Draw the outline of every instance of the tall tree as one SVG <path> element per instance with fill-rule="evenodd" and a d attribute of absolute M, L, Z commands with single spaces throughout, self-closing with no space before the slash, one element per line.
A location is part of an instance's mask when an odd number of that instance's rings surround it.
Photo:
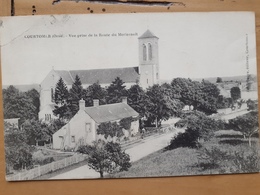
<path fill-rule="evenodd" d="M 97 99 L 99 100 L 99 104 L 102 105 L 106 104 L 106 95 L 107 93 L 105 89 L 101 87 L 99 83 L 97 83 L 99 82 L 95 83 L 91 85 L 86 89 L 85 94 L 85 98 L 84 98 L 86 102 L 86 106 L 93 106 L 93 99 Z"/>
<path fill-rule="evenodd" d="M 72 117 L 72 114 L 69 107 L 69 101 L 68 103 L 69 93 L 67 87 L 62 78 L 60 78 L 56 85 L 55 91 L 54 98 L 56 105 L 54 110 L 53 111 L 54 115 L 59 117 L 61 119 L 68 119 Z"/>
<path fill-rule="evenodd" d="M 124 152 L 122 150 L 119 144 L 117 143 L 110 142 L 106 142 L 102 140 L 98 140 L 100 141 L 95 141 L 94 140 L 93 145 L 80 146 L 78 150 L 78 152 L 89 155 L 88 156 L 87 163 L 91 168 L 100 173 L 100 177 L 103 178 L 105 172 L 106 173 L 111 173 L 121 171 L 127 171 L 131 166 L 130 160 L 130 156 Z"/>
<path fill-rule="evenodd" d="M 128 93 L 128 103 L 133 109 L 139 113 L 139 115 L 143 117 L 145 113 L 145 95 L 146 97 L 144 90 L 138 85 L 132 85 L 128 90 L 127 95 Z"/>
<path fill-rule="evenodd" d="M 171 117 L 174 116 L 178 116 L 183 108 L 184 104 L 180 101 L 176 99 L 172 99 L 171 97 L 166 94 L 164 90 L 160 85 L 156 84 L 149 88 L 148 89 L 146 93 L 145 105 L 145 111 L 146 109 L 145 115 L 151 122 L 155 122 L 156 126 L 160 125 L 162 120 L 167 120 Z"/>
<path fill-rule="evenodd" d="M 39 92 L 35 89 L 32 89 L 30 90 L 26 92 L 25 91 L 26 96 L 28 96 L 32 101 L 32 102 L 36 109 L 35 110 L 35 116 L 37 116 L 40 110 L 40 96 Z"/>
<path fill-rule="evenodd" d="M 73 117 L 78 111 L 79 109 L 79 100 L 81 100 L 82 99 L 84 95 L 83 93 L 83 89 L 81 81 L 78 75 L 76 75 L 74 83 L 73 82 L 72 87 L 69 91 L 70 107 L 70 109 Z"/>
<path fill-rule="evenodd" d="M 179 99 L 186 105 L 190 106 L 194 106 L 194 109 L 196 109 L 199 102 L 200 102 L 201 98 L 201 91 L 200 87 L 199 82 L 193 83 L 191 79 L 179 78 L 175 78 L 177 79 L 173 79 L 173 80 L 171 83 L 173 91 L 174 98 L 178 98 Z"/>
<path fill-rule="evenodd" d="M 241 98 L 241 91 L 239 87 L 232 87 L 230 91 L 231 97 L 234 101 L 235 101 Z"/>
<path fill-rule="evenodd" d="M 203 93 L 204 93 L 208 96 L 210 96 L 217 99 L 220 94 L 220 91 L 216 85 L 217 84 L 214 84 L 208 81 L 204 80 L 203 80 L 201 84 L 202 84 L 202 85 L 201 89 Z"/>
<path fill-rule="evenodd" d="M 19 122 L 22 123 L 27 119 L 39 118 L 38 117 L 37 109 L 34 105 L 33 99 L 25 93 L 21 92 L 13 86 L 9 86 L 8 88 L 3 90 L 3 100 L 4 114 L 4 118 L 20 118 Z"/>
<path fill-rule="evenodd" d="M 125 86 L 123 81 L 118 77 L 111 83 L 111 84 L 107 89 L 107 100 L 106 100 L 108 104 L 114 103 L 118 103 L 122 101 L 122 97 L 125 96 L 127 96 L 127 90 L 124 88 L 127 86 Z"/>
<path fill-rule="evenodd" d="M 180 78 L 176 78 L 171 82 L 172 90 L 172 97 L 181 100 L 184 104 L 189 106 L 189 107 L 193 106 L 194 110 L 197 110 L 202 111 L 208 114 L 216 113 L 217 111 L 217 98 L 219 94 L 219 89 L 213 84 L 207 81 L 203 80 L 202 83 L 201 83 L 197 81 L 193 81 L 190 79 Z"/>

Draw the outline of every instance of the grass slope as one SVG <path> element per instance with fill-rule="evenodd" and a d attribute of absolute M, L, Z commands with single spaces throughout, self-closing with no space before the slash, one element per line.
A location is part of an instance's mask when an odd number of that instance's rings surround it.
<path fill-rule="evenodd" d="M 161 150 L 145 157 L 136 162 L 133 163 L 131 168 L 127 171 L 117 173 L 106 176 L 111 178 L 134 177 L 151 177 L 170 176 L 193 175 L 219 174 L 223 173 L 227 174 L 231 173 L 235 173 L 256 172 L 251 169 L 243 171 L 237 171 L 238 169 L 237 165 L 233 163 L 235 158 L 228 160 L 220 155 L 223 153 L 217 153 L 216 165 L 212 164 L 212 160 L 209 158 L 204 161 L 200 159 L 200 155 L 204 155 L 204 148 L 210 148 L 214 147 L 218 149 L 226 154 L 231 155 L 237 152 L 246 157 L 246 156 L 250 155 L 251 149 L 248 145 L 247 141 L 239 138 L 230 138 L 216 137 L 211 140 L 207 142 L 203 143 L 203 147 L 198 149 L 186 148 L 179 148 L 172 150 Z M 253 139 L 255 149 L 258 147 L 258 138 Z"/>

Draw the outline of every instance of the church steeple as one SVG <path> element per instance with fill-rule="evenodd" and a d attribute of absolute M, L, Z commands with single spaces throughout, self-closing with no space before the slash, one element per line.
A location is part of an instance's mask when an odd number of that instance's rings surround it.
<path fill-rule="evenodd" d="M 159 84 L 159 69 L 158 48 L 158 40 L 159 38 L 153 34 L 150 30 L 147 30 L 144 34 L 139 37 L 139 67 L 140 81 L 140 85 L 145 89 L 155 84 Z"/>

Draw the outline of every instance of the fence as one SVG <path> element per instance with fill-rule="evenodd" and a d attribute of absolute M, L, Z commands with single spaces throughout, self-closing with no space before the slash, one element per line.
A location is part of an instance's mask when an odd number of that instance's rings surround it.
<path fill-rule="evenodd" d="M 142 135 L 144 136 L 139 135 L 134 137 L 129 140 L 125 141 L 121 141 L 120 144 L 123 149 L 125 149 L 130 145 L 140 142 L 143 139 L 141 138 L 145 138 L 155 135 L 159 135 L 167 133 L 172 131 L 176 129 L 174 126 L 175 125 L 167 125 L 169 126 L 159 128 L 151 127 L 152 128 L 147 127 L 145 128 L 146 130 L 144 134 Z"/>
<path fill-rule="evenodd" d="M 36 167 L 32 169 L 10 176 L 6 176 L 6 180 L 8 181 L 27 180 L 31 180 L 38 177 L 54 171 L 64 168 L 77 163 L 85 160 L 86 159 L 86 155 L 80 154 L 76 154 L 72 156 L 65 158 L 61 160 L 57 161 L 41 166 Z"/>

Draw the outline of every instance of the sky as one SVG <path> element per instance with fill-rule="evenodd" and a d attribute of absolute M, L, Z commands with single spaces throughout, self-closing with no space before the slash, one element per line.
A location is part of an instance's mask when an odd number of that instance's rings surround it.
<path fill-rule="evenodd" d="M 246 75 L 247 57 L 250 74 L 256 74 L 256 54 L 255 21 L 253 12 L 217 12 L 213 13 L 177 13 L 113 14 L 34 16 L 4 17 L 0 19 L 0 25 L 2 77 L 2 85 L 35 84 L 40 84 L 53 67 L 56 70 L 72 70 L 129 67 L 139 66 L 138 38 L 148 29 L 159 38 L 159 55 L 160 77 L 164 80 L 170 80 L 177 77 L 194 78 L 220 77 Z M 131 33 L 135 36 L 110 36 L 119 33 Z M 33 35 L 51 36 L 52 38 L 27 38 Z M 97 34 L 97 37 L 88 37 L 89 34 Z M 98 34 L 101 34 L 110 34 L 109 38 Z M 85 37 L 76 38 L 80 35 L 88 35 Z M 54 35 L 62 35 L 62 37 L 52 37 Z M 76 37 L 69 36 L 76 35 Z"/>

